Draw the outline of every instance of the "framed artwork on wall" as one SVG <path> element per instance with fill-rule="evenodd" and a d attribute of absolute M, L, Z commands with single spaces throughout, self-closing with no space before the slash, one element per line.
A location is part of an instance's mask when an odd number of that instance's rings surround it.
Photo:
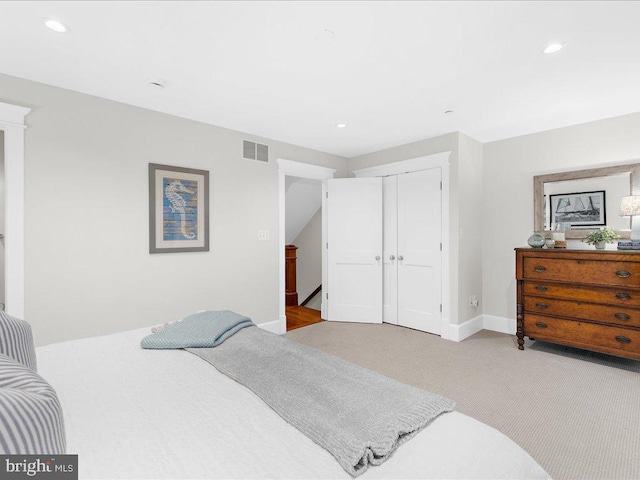
<path fill-rule="evenodd" d="M 606 226 L 606 204 L 605 191 L 593 191 L 591 192 L 570 193 L 564 194 L 550 195 L 551 226 L 558 223 L 565 223 L 570 224 L 572 228 L 602 226 Z"/>
<path fill-rule="evenodd" d="M 209 251 L 209 171 L 156 164 L 149 164 L 149 253 L 156 253 L 199 252 Z"/>

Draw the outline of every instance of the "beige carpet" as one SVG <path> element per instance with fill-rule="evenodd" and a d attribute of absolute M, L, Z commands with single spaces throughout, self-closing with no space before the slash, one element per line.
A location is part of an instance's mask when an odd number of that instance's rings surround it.
<path fill-rule="evenodd" d="M 515 337 L 485 330 L 459 343 L 443 340 L 436 336 L 386 324 L 379 325 L 324 322 L 286 333 L 288 338 L 319 349 L 401 381 L 454 399 L 457 403 L 457 410 L 500 430 L 525 449 L 554 479 L 640 479 L 640 362 L 591 353 L 541 342 L 527 342 L 525 351 L 517 351 Z"/>

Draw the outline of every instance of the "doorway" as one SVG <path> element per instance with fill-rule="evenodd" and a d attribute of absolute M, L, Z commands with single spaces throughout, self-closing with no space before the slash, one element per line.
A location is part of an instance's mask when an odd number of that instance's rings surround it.
<path fill-rule="evenodd" d="M 321 322 L 322 262 L 322 184 L 321 180 L 286 175 L 285 180 L 285 273 L 286 327 L 288 331 Z"/>
<path fill-rule="evenodd" d="M 279 280 L 279 333 L 284 334 L 287 330 L 286 296 L 285 246 L 288 240 L 296 240 L 291 238 L 287 239 L 286 203 L 287 181 L 291 187 L 295 179 L 300 185 L 311 185 L 310 183 L 304 184 L 306 180 L 320 183 L 320 203 L 325 194 L 325 190 L 322 181 L 333 177 L 336 170 L 329 168 L 297 162 L 281 158 L 277 160 L 279 176 L 279 232 L 278 236 Z M 322 279 L 321 284 L 325 284 L 326 260 L 326 251 L 322 247 L 326 241 L 326 232 L 323 226 L 326 225 L 326 212 L 320 208 L 319 217 L 321 228 L 321 265 Z M 321 318 L 324 318 L 325 304 L 321 299 Z M 305 301 L 312 292 L 305 297 L 299 298 L 298 304 Z M 304 190 L 308 187 L 300 187 Z M 320 285 L 315 285 L 314 289 Z"/>
<path fill-rule="evenodd" d="M 0 102 L 0 130 L 3 134 L 4 186 L 4 232 L 3 247 L 5 255 L 4 280 L 5 309 L 7 313 L 15 317 L 24 318 L 24 166 L 24 143 L 25 117 L 31 110 L 27 108 Z"/>

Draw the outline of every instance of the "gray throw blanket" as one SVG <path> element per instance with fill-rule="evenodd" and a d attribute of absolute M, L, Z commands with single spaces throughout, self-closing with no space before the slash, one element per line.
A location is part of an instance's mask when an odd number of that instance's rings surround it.
<path fill-rule="evenodd" d="M 240 331 L 215 348 L 190 348 L 186 350 L 208 362 L 221 372 L 253 391 L 285 420 L 332 454 L 344 469 L 354 477 L 362 474 L 372 465 L 379 465 L 388 459 L 399 446 L 414 436 L 441 413 L 451 411 L 456 404 L 451 400 L 401 383 L 333 356 L 296 343 L 258 328 L 249 327 Z"/>
<path fill-rule="evenodd" d="M 247 327 L 256 325 L 249 318 L 228 310 L 221 311 L 206 311 L 194 314 L 142 339 L 141 347 L 147 349 L 171 349 L 215 347 L 220 344 L 240 330 Z"/>

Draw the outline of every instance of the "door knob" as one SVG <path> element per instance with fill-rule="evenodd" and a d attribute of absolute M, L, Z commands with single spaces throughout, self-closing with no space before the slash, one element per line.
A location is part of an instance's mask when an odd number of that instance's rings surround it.
<path fill-rule="evenodd" d="M 395 255 L 390 255 L 389 259 L 392 261 L 395 260 L 396 256 L 395 258 Z"/>
<path fill-rule="evenodd" d="M 378 255 L 376 255 L 375 260 L 378 261 L 382 258 Z"/>
<path fill-rule="evenodd" d="M 401 254 L 400 256 L 399 254 L 398 259 L 400 261 L 404 260 L 404 258 Z"/>

